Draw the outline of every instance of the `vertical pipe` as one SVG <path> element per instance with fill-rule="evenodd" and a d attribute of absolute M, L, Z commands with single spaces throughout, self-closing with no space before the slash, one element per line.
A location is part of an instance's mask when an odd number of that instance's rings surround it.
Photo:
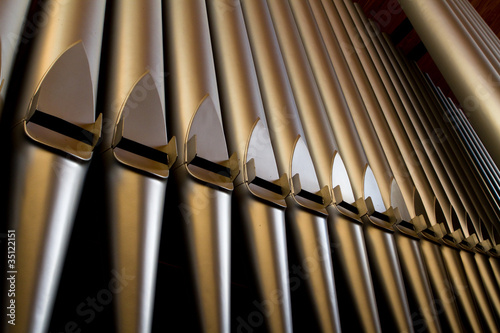
<path fill-rule="evenodd" d="M 233 182 L 239 171 L 235 153 L 229 158 L 222 124 L 219 99 L 205 0 L 196 0 L 186 1 L 166 0 L 164 6 L 166 71 L 170 73 L 167 91 L 170 97 L 168 120 L 169 132 L 175 135 L 179 143 L 179 156 L 171 169 L 177 187 L 175 196 L 183 213 L 184 221 L 175 221 L 182 224 L 185 235 L 191 275 L 193 281 L 199 322 L 203 331 L 230 332 L 230 264 L 231 194 L 234 187 Z"/>
<path fill-rule="evenodd" d="M 390 210 L 391 185 L 383 188 L 384 196 L 387 200 L 387 207 L 384 203 L 375 179 L 368 181 L 374 175 L 367 165 L 367 160 L 362 147 L 336 75 L 326 57 L 317 57 L 318 53 L 324 48 L 316 30 L 314 35 L 310 30 L 302 38 L 306 51 L 288 40 L 283 40 L 285 57 L 288 58 L 290 76 L 300 68 L 307 68 L 307 62 L 311 63 L 313 74 L 321 79 L 318 89 L 325 104 L 339 147 L 340 152 L 344 157 L 346 168 L 351 180 L 360 179 L 356 182 L 352 181 L 355 198 L 371 196 L 375 209 L 379 214 Z M 410 330 L 410 314 L 398 256 L 396 252 L 396 242 L 392 233 L 394 229 L 389 223 L 382 228 L 379 220 L 373 216 L 368 215 L 364 217 L 366 241 L 373 274 L 381 287 L 380 300 L 385 300 L 384 307 L 389 310 L 384 312 L 391 320 L 393 325 L 401 330 Z M 291 1 L 297 23 L 310 10 L 307 3 Z M 313 103 L 304 103 L 299 110 L 303 123 L 307 123 L 319 108 L 311 107 Z M 298 81 L 304 85 L 295 84 L 298 97 L 305 92 L 307 87 L 316 87 L 314 80 L 310 82 L 302 76 L 295 75 Z M 295 29 L 289 26 L 283 29 L 291 35 Z M 324 139 L 319 130 L 312 131 L 311 136 L 318 135 Z M 311 145 L 315 147 L 321 144 L 321 139 Z M 276 11 L 282 13 L 287 12 L 286 7 Z M 299 30 L 304 34 L 304 27 L 299 24 Z M 310 45 L 313 39 L 318 40 L 314 45 Z M 297 30 L 297 36 L 294 40 L 301 40 Z M 297 60 L 302 53 L 302 62 Z M 314 26 L 314 21 L 310 21 L 309 25 Z M 359 187 L 359 182 L 365 187 Z M 317 73 L 324 73 L 323 77 Z M 324 75 L 331 75 L 327 79 Z M 306 50 L 310 60 L 307 59 Z M 390 283 L 391 287 L 385 285 Z M 331 94 L 338 91 L 338 94 Z M 302 111 L 307 108 L 307 112 Z"/>
<path fill-rule="evenodd" d="M 471 122 L 496 164 L 500 164 L 500 154 L 497 146 L 500 130 L 500 120 L 497 116 L 497 110 L 500 103 L 500 88 L 498 84 L 500 76 L 452 13 L 450 8 L 444 1 L 400 0 L 401 5 L 432 57 L 462 105 L 470 114 Z"/>
<path fill-rule="evenodd" d="M 161 3 L 154 1 L 123 1 L 112 3 L 111 10 L 110 49 L 107 70 L 106 100 L 103 112 L 104 123 L 113 125 L 106 128 L 100 148 L 105 172 L 108 215 L 110 225 L 112 269 L 135 277 L 114 299 L 117 332 L 151 332 L 158 255 L 166 189 L 170 166 L 174 163 L 176 156 L 175 140 L 169 144 L 167 140 L 165 108 Z"/>
<path fill-rule="evenodd" d="M 9 206 L 9 229 L 16 230 L 16 265 L 10 269 L 19 272 L 16 277 L 16 310 L 15 327 L 4 321 L 4 332 L 43 332 L 47 330 L 69 239 L 88 165 L 101 133 L 101 115 L 96 120 L 95 107 L 105 7 L 105 1 L 74 1 L 70 2 L 49 1 L 39 4 L 34 10 L 46 10 L 50 8 L 52 14 L 33 40 L 18 101 L 14 111 L 12 134 L 13 145 L 12 168 L 13 172 L 11 202 Z"/>
<path fill-rule="evenodd" d="M 28 10 L 30 4 L 29 0 L 24 0 L 20 1 L 16 0 L 11 0 L 9 1 L 2 1 L 0 4 L 0 83 L 0 117 L 2 114 L 3 106 L 5 101 L 8 84 L 9 83 L 17 49 L 23 33 L 22 29 Z"/>
<path fill-rule="evenodd" d="M 305 282 L 317 322 L 321 330 L 330 331 L 340 331 L 340 326 L 330 249 L 325 208 L 331 201 L 328 187 L 321 189 L 298 114 L 291 86 L 269 10 L 265 0 L 242 1 L 244 15 L 263 99 L 266 115 L 269 122 L 271 138 L 276 155 L 280 173 L 287 173 L 292 191 L 287 198 L 287 226 L 292 236 L 294 246 L 302 268 L 309 261 L 313 263 L 314 271 L 309 271 L 309 277 Z M 295 311 L 294 317 L 300 321 L 300 313 Z M 304 193 L 311 193 L 306 201 Z"/>
<path fill-rule="evenodd" d="M 265 316 L 266 326 L 270 332 L 290 332 L 292 328 L 292 318 L 288 271 L 286 234 L 285 225 L 285 198 L 289 192 L 287 175 L 279 176 L 255 69 L 240 1 L 209 0 L 207 6 L 221 101 L 222 115 L 229 150 L 237 152 L 240 157 L 239 167 L 242 172 L 235 181 L 235 190 L 233 196 L 233 207 L 237 207 L 247 243 L 256 280 L 260 303 L 267 304 Z"/>

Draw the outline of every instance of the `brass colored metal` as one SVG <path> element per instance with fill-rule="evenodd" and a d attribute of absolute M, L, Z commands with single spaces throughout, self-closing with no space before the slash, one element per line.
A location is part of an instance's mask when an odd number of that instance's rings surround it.
<path fill-rule="evenodd" d="M 400 82 L 397 73 L 394 68 L 387 51 L 382 49 L 382 45 L 377 33 L 374 36 L 372 36 L 372 40 L 383 63 L 397 90 L 403 101 L 407 103 L 406 112 L 400 112 L 400 118 L 405 125 L 407 132 L 417 129 L 416 130 L 421 140 L 428 140 L 422 125 L 414 113 L 418 102 L 415 97 L 406 95 L 410 89 L 404 89 L 404 84 Z M 469 282 L 473 296 L 478 303 L 480 312 L 478 314 L 485 319 L 485 322 L 490 331 L 496 331 L 496 325 L 493 314 L 489 306 L 487 297 L 483 287 L 481 279 L 477 273 L 477 269 L 472 254 L 467 251 L 459 251 L 461 256 L 468 282 Z M 438 171 L 440 180 L 446 190 L 448 197 L 455 198 L 455 207 L 460 204 L 459 198 L 463 198 L 462 202 L 469 212 L 469 214 L 476 229 L 478 230 L 480 222 L 478 216 L 474 214 L 476 211 L 471 202 L 468 201 L 463 189 L 462 196 L 458 196 L 454 189 L 460 189 L 460 183 L 458 179 L 451 185 L 447 176 L 450 171 L 445 169 L 441 162 L 432 149 L 428 149 L 427 153 L 431 160 L 434 166 Z M 463 227 L 462 231 L 469 237 L 475 231 Z M 361 18 L 364 18 L 360 7 L 358 7 L 358 12 Z M 363 22 L 365 26 L 369 23 L 365 18 Z M 373 29 L 377 29 L 375 25 L 372 24 Z M 409 102 L 408 98 L 411 100 L 411 105 Z"/>
<path fill-rule="evenodd" d="M 383 63 L 393 83 L 398 94 L 405 100 L 407 105 L 404 112 L 399 113 L 399 117 L 404 124 L 404 128 L 409 132 L 413 132 L 415 136 L 422 144 L 419 149 L 423 148 L 427 154 L 443 186 L 448 197 L 453 199 L 453 207 L 462 206 L 464 208 L 476 228 L 479 228 L 479 220 L 478 209 L 480 209 L 480 205 L 474 205 L 471 198 L 473 194 L 467 192 L 451 164 L 446 155 L 442 150 L 440 145 L 433 140 L 432 133 L 429 133 L 430 127 L 424 126 L 417 114 L 417 110 L 421 110 L 421 106 L 419 101 L 409 84 L 404 78 L 404 73 L 398 66 L 385 40 L 382 39 L 380 32 L 374 23 L 369 21 L 362 15 L 361 8 L 357 6 L 358 12 L 365 25 L 371 25 L 371 30 L 374 34 L 372 40 Z"/>
<path fill-rule="evenodd" d="M 449 274 L 453 287 L 453 289 L 457 302 L 462 310 L 463 321 L 466 326 L 466 331 L 475 331 L 479 332 L 483 330 L 479 317 L 478 310 L 476 307 L 466 275 L 460 257 L 459 251 L 449 246 L 442 246 L 441 251 L 443 255 L 445 266 Z"/>
<path fill-rule="evenodd" d="M 464 332 L 465 328 L 460 315 L 456 301 L 456 297 L 451 284 L 449 281 L 450 278 L 446 270 L 442 255 L 440 249 L 442 246 L 438 244 L 436 238 L 436 242 L 430 241 L 422 241 L 421 244 L 422 254 L 425 260 L 434 294 L 437 298 L 436 303 L 436 307 L 438 311 L 442 311 L 442 315 L 439 316 L 441 327 L 443 331 L 460 332 Z"/>
<path fill-rule="evenodd" d="M 456 110 L 453 104 L 447 99 L 439 88 L 434 87 L 435 91 L 439 98 L 446 116 L 449 123 L 454 124 L 453 128 L 472 162 L 480 176 L 486 187 L 487 194 L 490 198 L 490 202 L 496 207 L 496 212 L 500 207 L 500 194 L 495 173 L 487 162 L 487 157 L 478 145 L 478 143 L 467 129 L 460 117 L 461 111 Z"/>
<path fill-rule="evenodd" d="M 229 332 L 230 328 L 230 244 L 231 192 L 234 187 L 233 182 L 239 172 L 237 156 L 234 154 L 229 158 L 223 129 L 206 6 L 205 1 L 200 0 L 190 1 L 167 0 L 163 3 L 166 58 L 166 72 L 170 72 L 168 90 L 171 97 L 167 121 L 168 131 L 176 136 L 178 143 L 178 158 L 171 170 L 177 186 L 176 196 L 183 208 L 185 220 L 183 224 L 193 281 L 199 320 L 202 329 L 206 331 Z"/>
<path fill-rule="evenodd" d="M 470 112 L 471 123 L 497 165 L 500 164 L 500 153 L 497 147 L 500 130 L 500 120 L 497 115 L 498 107 L 500 103 L 500 75 L 491 64 L 452 12 L 450 8 L 444 1 L 400 0 L 401 5 L 426 47 L 433 59 L 466 111 Z"/>
<path fill-rule="evenodd" d="M 367 199 L 369 197 L 376 210 L 383 214 L 386 209 L 376 182 L 369 167 L 344 99 L 340 86 L 326 56 L 321 59 L 316 58 L 315 47 L 301 44 L 301 38 L 295 24 L 289 7 L 282 2 L 276 1 L 269 4 L 296 100 L 300 116 L 305 128 L 306 136 L 311 144 L 311 149 L 320 180 L 333 187 L 337 186 L 337 180 L 348 175 L 352 183 L 348 189 L 349 196 L 355 196 L 346 202 L 353 202 L 355 198 Z M 367 244 L 377 248 L 376 252 L 368 248 L 373 267 L 378 268 L 378 263 L 386 263 L 385 276 L 379 279 L 380 282 L 398 286 L 390 293 L 384 294 L 391 305 L 389 313 L 396 318 L 401 329 L 407 330 L 410 316 L 396 252 L 392 250 L 395 244 L 391 233 L 392 227 L 375 218 L 366 217 L 364 224 L 369 231 L 370 239 L 366 239 Z M 352 250 L 342 245 L 343 240 L 338 238 L 336 256 L 344 256 Z M 297 17 L 297 13 L 304 13 L 303 2 L 292 1 L 291 4 Z M 351 276 L 345 276 L 344 280 L 349 281 L 349 288 L 356 289 L 359 277 L 355 279 Z M 345 153 L 346 172 L 336 167 L 337 161 Z M 306 44 L 314 38 L 315 34 L 308 34 L 302 38 Z M 335 134 L 336 140 L 342 148 L 338 153 L 333 141 L 332 134 Z M 323 161 L 315 156 L 329 155 L 333 157 L 328 161 Z M 322 79 L 318 80 L 312 75 L 324 72 Z M 321 45 L 320 37 L 316 34 L 316 45 Z M 310 60 L 308 60 L 304 46 L 309 49 Z M 327 127 L 330 118 L 333 132 Z M 334 194 L 337 205 L 342 204 Z M 390 198 L 390 187 L 385 196 Z M 315 25 L 310 14 L 310 24 Z M 375 274 L 383 272 L 377 269 Z M 326 109 L 331 117 L 327 117 Z M 343 262 L 338 257 L 336 261 Z M 382 288 L 387 291 L 392 288 Z M 361 300 L 356 300 L 358 305 Z M 333 169 L 331 165 L 333 159 Z"/>
<path fill-rule="evenodd" d="M 350 111 L 353 115 L 353 120 L 357 122 L 358 131 L 369 133 L 370 123 L 375 130 L 386 157 L 407 204 L 408 209 L 415 207 L 415 215 L 425 213 L 426 222 L 432 225 L 437 224 L 438 216 L 442 216 L 440 205 L 436 200 L 425 177 L 414 177 L 410 177 L 409 168 L 415 173 L 422 174 L 421 170 L 410 164 L 406 165 L 402 160 L 401 154 L 388 126 L 383 117 L 379 116 L 382 112 L 381 107 L 388 107 L 383 100 L 379 101 L 374 90 L 380 87 L 371 85 L 361 63 L 361 57 L 365 62 L 368 56 L 362 52 L 357 55 L 355 46 L 352 42 L 343 20 L 349 19 L 348 13 L 344 12 L 344 18 L 340 16 L 333 2 L 321 0 L 323 9 L 326 14 L 333 33 L 328 33 L 328 27 L 326 23 L 320 26 L 324 40 L 328 41 L 332 38 L 336 37 L 351 73 L 354 79 L 369 115 L 369 120 L 360 109 L 351 107 Z M 312 7 L 318 20 L 320 16 L 319 0 L 311 0 Z M 339 59 L 334 47 L 330 46 L 328 49 L 331 59 Z M 417 197 L 421 197 L 422 204 L 418 204 Z M 416 192 L 412 183 L 412 178 L 415 182 Z M 426 207 L 424 211 L 419 206 Z M 372 152 L 366 148 L 366 152 Z M 367 120 L 361 122 L 362 118 Z"/>
<path fill-rule="evenodd" d="M 168 144 L 165 117 L 165 91 L 164 78 L 161 4 L 156 1 L 123 1 L 114 3 L 111 7 L 110 52 L 107 70 L 107 87 L 103 115 L 105 123 L 110 124 L 104 132 L 101 147 L 107 190 L 107 204 L 111 235 L 112 268 L 118 271 L 124 271 L 135 277 L 114 299 L 117 332 L 151 332 L 158 256 L 166 190 L 170 166 L 174 163 L 177 153 L 175 138 Z"/>
<path fill-rule="evenodd" d="M 494 257 L 490 257 L 489 259 L 494 275 L 496 283 L 500 286 L 500 262 L 498 258 Z"/>
<path fill-rule="evenodd" d="M 498 37 L 486 23 L 484 20 L 470 3 L 461 0 L 457 1 L 457 5 L 460 9 L 463 14 L 480 33 L 482 37 L 488 44 L 496 57 L 500 59 L 498 53 L 500 50 L 500 42 Z"/>
<path fill-rule="evenodd" d="M 94 147 L 100 136 L 100 123 L 96 119 L 95 108 L 105 8 L 105 2 L 92 0 L 67 2 L 49 1 L 44 4 L 50 6 L 53 14 L 39 30 L 37 36 L 31 42 L 31 53 L 28 58 L 19 98 L 14 110 L 12 134 L 13 150 L 11 176 L 13 192 L 10 197 L 8 229 L 16 230 L 16 317 L 15 326 L 7 324 L 7 320 L 3 320 L 4 332 L 46 332 L 48 327 L 71 231 L 90 158 Z M 85 128 L 94 138 L 70 138 L 67 134 L 75 134 Z M 29 137 L 36 138 L 37 144 Z"/>
<path fill-rule="evenodd" d="M 495 164 L 492 160 L 474 131 L 471 127 L 470 124 L 464 115 L 462 110 L 459 110 L 453 102 L 448 98 L 446 100 L 449 106 L 450 115 L 454 122 L 455 123 L 460 123 L 460 126 L 463 132 L 463 136 L 473 149 L 488 178 L 491 183 L 492 189 L 495 192 L 497 199 L 500 198 L 500 172 Z M 440 90 L 441 96 L 444 96 L 441 91 Z"/>
<path fill-rule="evenodd" d="M 455 230 L 454 220 L 456 217 L 462 226 L 466 226 L 466 213 L 457 196 L 449 197 L 440 182 L 435 170 L 430 162 L 429 157 L 425 152 L 419 139 L 413 128 L 406 122 L 402 122 L 399 116 L 406 116 L 405 108 L 411 108 L 410 102 L 398 93 L 382 61 L 372 40 L 352 2 L 348 1 L 344 1 L 345 7 L 352 19 L 351 27 L 353 36 L 358 36 L 365 47 L 357 51 L 367 53 L 369 57 L 364 63 L 364 67 L 373 85 L 379 86 L 378 95 L 379 101 L 382 100 L 386 101 L 387 107 L 382 108 L 383 116 L 391 128 L 393 134 L 402 152 L 403 157 L 407 165 L 412 164 L 418 164 L 417 168 L 423 171 L 423 177 L 427 177 L 430 185 L 438 200 L 444 208 L 446 219 L 448 226 L 451 230 Z"/>
<path fill-rule="evenodd" d="M 6 0 L 1 2 L 0 3 L 0 116 L 2 113 L 3 107 L 5 100 L 9 81 L 12 73 L 12 69 L 16 53 L 20 39 L 18 37 L 22 36 L 22 27 L 28 11 L 30 0 Z"/>
<path fill-rule="evenodd" d="M 498 327 L 497 320 L 495 320 L 495 314 L 492 307 L 490 307 L 490 301 L 487 295 L 486 289 L 483 285 L 483 282 L 487 276 L 481 275 L 475 257 L 479 257 L 483 255 L 461 250 L 460 253 L 461 260 L 463 264 L 471 291 L 476 301 L 476 305 L 483 320 L 483 325 L 491 332 L 498 332 Z"/>
<path fill-rule="evenodd" d="M 430 120 L 436 127 L 444 131 L 445 134 L 447 147 L 446 151 L 449 152 L 453 151 L 456 159 L 465 161 L 464 168 L 466 169 L 464 172 L 469 180 L 470 184 L 474 187 L 484 206 L 486 211 L 496 215 L 498 220 L 499 209 L 492 209 L 495 205 L 494 198 L 490 195 L 485 183 L 479 171 L 460 140 L 455 133 L 455 129 L 450 122 L 445 120 L 443 107 L 438 99 L 437 95 L 431 89 L 421 72 L 415 64 L 406 63 L 408 67 L 411 71 L 413 76 L 426 100 L 432 107 L 433 112 L 424 108 Z M 400 52 L 400 59 L 402 57 Z"/>
<path fill-rule="evenodd" d="M 420 106 L 416 111 L 418 117 L 427 133 L 427 140 L 435 149 L 453 180 L 454 184 L 463 193 L 464 189 L 473 202 L 474 208 L 479 214 L 483 221 L 494 220 L 494 211 L 490 209 L 485 209 L 483 194 L 471 172 L 466 172 L 468 164 L 465 168 L 452 162 L 461 154 L 457 154 L 450 143 L 453 139 L 452 138 L 446 139 L 443 135 L 447 129 L 444 125 L 442 128 L 439 122 L 431 113 L 431 110 L 436 110 L 435 112 L 441 112 L 441 110 L 437 110 L 424 94 L 418 81 L 411 71 L 406 65 L 405 59 L 397 51 L 390 41 L 388 36 L 384 34 L 385 45 L 389 48 L 388 55 L 392 54 L 393 64 L 396 69 L 400 69 L 398 76 L 402 81 L 407 84 L 406 90 L 409 95 L 414 94 Z M 461 198 L 465 195 L 461 193 Z"/>
<path fill-rule="evenodd" d="M 428 332 L 441 332 L 435 301 L 431 288 L 431 284 L 428 271 L 429 267 L 425 261 L 421 243 L 428 241 L 422 240 L 417 240 L 406 235 L 396 234 L 395 238 L 400 259 L 401 267 L 404 275 L 407 288 L 407 293 L 412 296 L 415 301 L 415 306 L 411 307 L 412 313 L 413 327 L 415 331 L 425 328 Z"/>
<path fill-rule="evenodd" d="M 462 28 L 467 32 L 475 44 L 481 51 L 486 58 L 490 63 L 493 68 L 495 68 L 496 72 L 500 74 L 500 62 L 497 55 L 495 54 L 486 40 L 484 40 L 480 33 L 462 13 L 460 9 L 457 1 L 451 1 L 447 0 L 446 3 L 449 7 L 452 13 L 460 23 Z"/>
<path fill-rule="evenodd" d="M 292 318 L 288 271 L 288 265 L 285 223 L 285 198 L 289 193 L 288 175 L 279 176 L 275 157 L 270 137 L 254 64 L 242 11 L 239 1 L 210 0 L 207 4 L 218 83 L 220 91 L 222 114 L 229 150 L 237 152 L 242 157 L 239 161 L 239 167 L 242 172 L 235 181 L 235 190 L 233 196 L 234 206 L 238 208 L 250 254 L 259 292 L 260 302 L 266 301 L 269 306 L 266 321 L 269 332 L 288 332 L 292 330 Z M 279 300 L 274 299 L 279 294 Z"/>
<path fill-rule="evenodd" d="M 286 220 L 288 231 L 292 236 L 294 246 L 302 267 L 308 261 L 314 261 L 314 272 L 305 282 L 319 327 L 325 331 L 340 331 L 340 326 L 328 232 L 325 207 L 331 203 L 331 193 L 326 186 L 321 190 L 310 153 L 299 117 L 292 90 L 271 18 L 271 14 L 265 0 L 259 1 L 242 1 L 242 6 L 260 86 L 274 150 L 276 154 L 279 172 L 288 174 L 291 192 L 287 199 Z M 317 204 L 307 199 L 301 193 L 316 193 Z M 300 316 L 300 312 L 293 315 Z"/>
<path fill-rule="evenodd" d="M 275 1 L 271 7 L 278 7 L 275 12 L 280 13 L 282 17 L 275 20 L 283 52 L 298 102 L 300 115 L 303 123 L 315 124 L 310 118 L 321 118 L 315 114 L 324 108 L 322 103 L 301 102 L 300 97 L 317 85 L 314 78 L 307 80 L 314 73 L 318 78 L 318 72 L 327 74 L 319 77 L 318 92 L 320 92 L 331 120 L 332 129 L 341 148 L 340 153 L 346 152 L 345 162 L 347 171 L 352 181 L 355 198 L 373 196 L 371 202 L 374 206 L 373 217 L 369 215 L 364 217 L 367 248 L 373 270 L 372 273 L 384 290 L 381 294 L 389 311 L 384 311 L 389 317 L 394 318 L 395 326 L 402 330 L 410 330 L 410 314 L 401 271 L 398 260 L 391 224 L 383 224 L 375 216 L 377 212 L 382 213 L 392 210 L 389 199 L 386 208 L 383 201 L 375 179 L 369 180 L 374 175 L 369 167 L 347 107 L 343 94 L 335 73 L 324 52 L 323 58 L 318 59 L 318 50 L 322 50 L 321 40 L 318 32 L 305 34 L 302 39 L 308 52 L 313 73 L 309 75 L 298 75 L 297 72 L 308 68 L 308 61 L 304 50 L 299 43 L 293 43 L 300 39 L 299 32 L 294 33 L 298 36 L 294 38 L 290 37 L 296 30 L 293 23 L 285 25 L 283 16 L 288 10 L 283 6 L 279 7 Z M 313 150 L 321 144 L 321 139 L 328 137 L 324 132 L 319 130 L 317 124 L 308 128 L 306 124 L 306 135 L 313 136 L 320 136 L 318 140 L 311 139 Z M 297 22 L 309 10 L 307 3 L 291 1 Z M 391 198 L 391 186 L 385 188 L 385 198 Z M 310 21 L 309 25 L 314 27 L 314 22 L 309 12 Z M 310 45 L 313 39 L 317 40 L 315 45 Z M 303 26 L 299 27 L 304 35 Z M 329 167 L 325 166 L 326 172 Z M 329 172 L 324 173 L 329 176 Z"/>

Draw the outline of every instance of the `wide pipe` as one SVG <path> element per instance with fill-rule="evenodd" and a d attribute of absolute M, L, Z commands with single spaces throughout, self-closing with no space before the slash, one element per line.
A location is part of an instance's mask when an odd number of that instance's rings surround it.
<path fill-rule="evenodd" d="M 26 73 L 22 81 L 18 101 L 14 108 L 12 134 L 13 145 L 11 190 L 9 209 L 8 228 L 16 231 L 16 267 L 12 269 L 19 272 L 16 278 L 16 312 L 15 325 L 10 325 L 4 320 L 4 332 L 46 332 L 48 327 L 69 240 L 88 166 L 101 132 L 101 116 L 96 120 L 95 110 L 105 8 L 105 1 L 50 1 L 40 4 L 34 9 L 50 8 L 52 14 L 31 42 L 31 51 L 26 64 Z M 78 133 L 88 133 L 84 138 Z"/>
<path fill-rule="evenodd" d="M 470 115 L 470 121 L 496 164 L 500 166 L 500 151 L 497 147 L 500 136 L 500 120 L 497 113 L 500 102 L 500 75 L 491 64 L 459 21 L 445 1 L 400 0 L 400 4 L 441 72 L 464 108 Z"/>
<path fill-rule="evenodd" d="M 150 332 L 152 324 L 158 255 L 169 166 L 175 161 L 176 155 L 175 143 L 169 147 L 174 149 L 170 152 L 162 147 L 168 147 L 165 117 L 165 96 L 161 4 L 156 1 L 121 1 L 112 3 L 109 36 L 110 45 L 107 66 L 105 105 L 103 111 L 104 121 L 107 125 L 103 133 L 103 140 L 100 147 L 105 181 L 106 204 L 110 235 L 112 269 L 125 272 L 135 277 L 114 299 L 117 332 Z M 148 151 L 154 152 L 162 158 L 149 155 Z"/>
<path fill-rule="evenodd" d="M 22 29 L 27 15 L 30 2 L 29 0 L 8 0 L 0 2 L 0 115 L 2 115 L 2 111 L 6 96 L 8 85 L 11 77 L 16 54 L 21 38 L 18 37 L 23 35 Z"/>

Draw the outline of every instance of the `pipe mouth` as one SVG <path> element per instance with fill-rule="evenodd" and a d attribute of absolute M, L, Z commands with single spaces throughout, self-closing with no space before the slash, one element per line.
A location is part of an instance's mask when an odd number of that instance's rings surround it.
<path fill-rule="evenodd" d="M 458 215 L 453 207 L 451 207 L 451 224 L 452 230 L 450 231 L 454 231 L 461 230 L 461 226 Z"/>
<path fill-rule="evenodd" d="M 476 234 L 479 238 L 481 240 L 482 240 L 482 236 L 478 229 L 477 231 L 475 227 L 469 214 L 467 212 L 466 214 L 466 220 L 467 232 L 466 237 Z"/>
<path fill-rule="evenodd" d="M 389 202 L 387 206 L 386 206 L 382 197 L 382 195 L 376 179 L 374 174 L 370 166 L 366 164 L 364 172 L 364 181 L 363 185 L 364 189 L 364 196 L 365 200 L 370 196 L 373 206 L 376 211 L 381 213 L 385 211 L 391 206 Z"/>
<path fill-rule="evenodd" d="M 446 223 L 447 220 L 443 210 L 442 207 L 437 199 L 438 198 L 434 198 L 434 213 L 436 221 L 438 224 L 441 223 Z"/>
<path fill-rule="evenodd" d="M 409 208 L 405 201 L 400 188 L 395 179 L 393 177 L 391 187 L 391 206 L 398 209 L 402 220 L 405 221 L 410 221 L 414 216 L 411 215 L 415 212 L 410 212 Z"/>
<path fill-rule="evenodd" d="M 415 211 L 416 216 L 423 216 L 424 219 L 427 225 L 431 224 L 427 210 L 426 210 L 422 199 L 417 189 L 414 186 L 414 191 L 413 195 Z"/>
<path fill-rule="evenodd" d="M 33 94 L 24 121 L 24 131 L 29 138 L 41 144 L 61 151 L 83 160 L 89 160 L 92 156 L 93 150 L 100 141 L 102 125 L 102 114 L 95 120 L 94 97 L 94 92 L 88 56 L 82 41 L 78 41 L 63 51 L 47 70 Z"/>
<path fill-rule="evenodd" d="M 129 93 L 119 113 L 111 144 L 115 158 L 124 165 L 164 178 L 168 177 L 170 168 L 175 162 L 177 155 L 176 141 L 174 137 L 170 143 L 167 140 L 165 115 L 157 85 L 151 73 L 147 71 L 136 81 Z M 139 90 L 142 94 L 140 100 L 136 97 Z"/>

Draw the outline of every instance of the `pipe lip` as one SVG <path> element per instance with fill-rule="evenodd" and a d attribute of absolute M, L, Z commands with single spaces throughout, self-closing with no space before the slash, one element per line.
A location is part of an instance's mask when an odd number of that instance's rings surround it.
<path fill-rule="evenodd" d="M 79 40 L 62 52 L 46 71 L 38 85 L 31 99 L 26 115 L 23 120 L 25 134 L 31 139 L 43 145 L 63 152 L 82 160 L 87 161 L 91 159 L 94 149 L 100 141 L 102 126 L 102 114 L 95 120 L 93 85 L 91 75 L 89 61 L 83 41 Z M 76 80 L 78 85 L 70 84 Z M 54 90 L 59 94 L 55 97 Z"/>

